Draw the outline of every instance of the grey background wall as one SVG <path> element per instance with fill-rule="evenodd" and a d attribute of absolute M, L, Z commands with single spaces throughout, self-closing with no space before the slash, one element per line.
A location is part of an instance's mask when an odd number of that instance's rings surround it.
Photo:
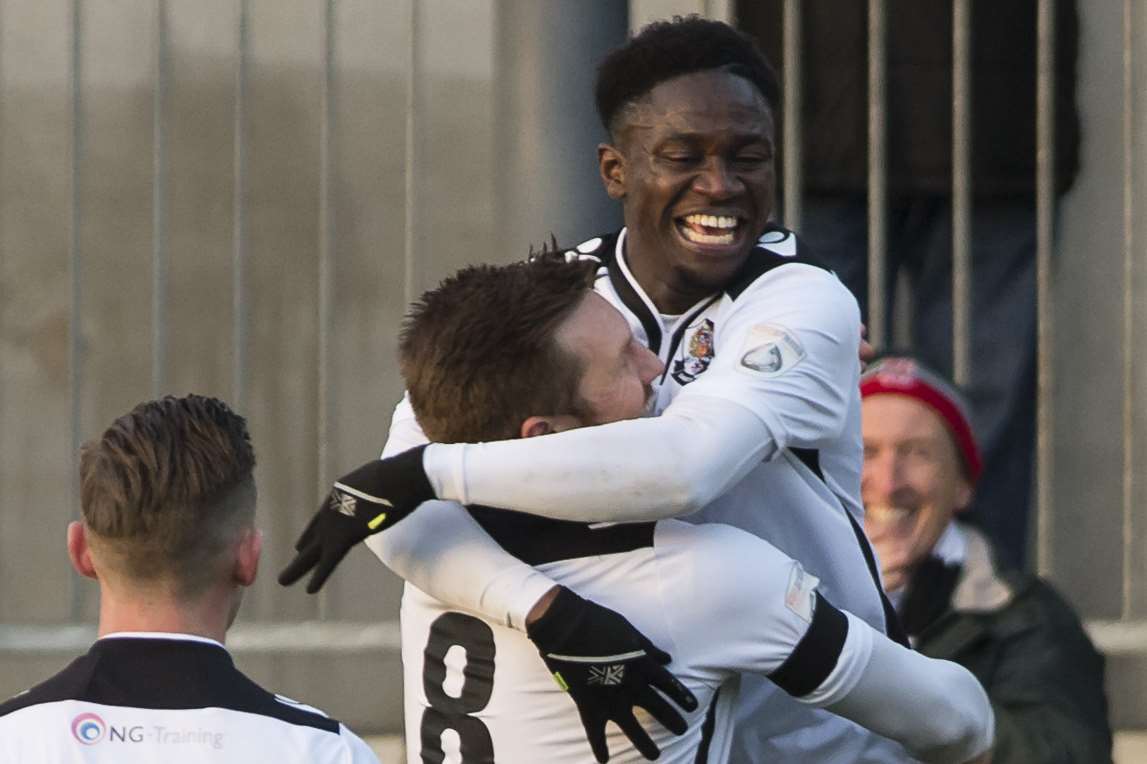
<path fill-rule="evenodd" d="M 230 399 L 249 417 L 259 457 L 259 518 L 269 537 L 263 577 L 250 596 L 232 641 L 241 664 L 262 682 L 320 705 L 367 732 L 401 727 L 396 625 L 399 582 L 363 550 L 355 552 L 319 598 L 277 587 L 272 578 L 330 478 L 378 451 L 400 386 L 393 359 L 394 327 L 409 298 L 464 262 L 514 259 L 552 230 L 565 240 L 613 227 L 618 218 L 598 188 L 591 157 L 598 136 L 587 76 L 602 51 L 623 39 L 627 23 L 692 9 L 727 18 L 732 3 L 527 0 L 0 0 L 0 697 L 15 692 L 60 667 L 87 645 L 96 613 L 95 588 L 70 572 L 63 550 L 63 526 L 79 512 L 74 496 L 74 449 L 135 403 L 158 394 L 195 391 Z M 1053 502 L 1047 509 L 1052 553 L 1042 562 L 1111 652 L 1111 687 L 1117 724 L 1147 728 L 1147 711 L 1138 700 L 1147 688 L 1147 572 L 1144 362 L 1133 351 L 1147 335 L 1145 240 L 1147 149 L 1147 2 L 1132 0 L 1130 154 L 1124 153 L 1123 4 L 1082 0 L 1081 93 L 1085 135 L 1082 176 L 1063 205 L 1054 294 L 1055 376 Z"/>

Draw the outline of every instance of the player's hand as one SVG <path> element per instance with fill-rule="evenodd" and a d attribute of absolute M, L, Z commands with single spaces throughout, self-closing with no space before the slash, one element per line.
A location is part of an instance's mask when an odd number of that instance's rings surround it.
<path fill-rule="evenodd" d="M 664 667 L 672 658 L 656 647 L 620 614 L 579 596 L 565 587 L 560 587 L 557 596 L 537 621 L 527 625 L 527 632 L 559 686 L 568 692 L 576 705 L 596 761 L 603 763 L 610 759 L 605 734 L 606 722 L 613 720 L 646 759 L 657 759 L 660 751 L 634 716 L 633 706 L 641 707 L 674 734 L 681 735 L 688 729 L 684 718 L 657 690 L 687 711 L 695 710 L 698 704 L 693 694 Z"/>
<path fill-rule="evenodd" d="M 279 583 L 287 587 L 313 569 L 306 591 L 312 594 L 318 591 L 335 568 L 354 546 L 369 536 L 389 528 L 415 510 L 422 503 L 436 498 L 422 465 L 423 445 L 387 459 L 371 461 L 337 480 L 328 496 L 320 505 L 295 545 L 296 556 L 279 575 Z"/>

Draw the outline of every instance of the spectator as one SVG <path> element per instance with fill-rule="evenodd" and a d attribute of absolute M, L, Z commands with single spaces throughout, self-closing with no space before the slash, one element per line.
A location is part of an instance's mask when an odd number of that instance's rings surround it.
<path fill-rule="evenodd" d="M 972 355 L 968 393 L 985 452 L 986 477 L 969 511 L 998 543 L 1001 558 L 1014 565 L 1024 564 L 1034 445 L 1035 355 L 1036 0 L 1001 0 L 971 4 L 972 175 L 971 312 Z M 887 177 L 889 200 L 886 223 L 888 317 L 898 272 L 906 272 L 911 288 L 911 345 L 923 361 L 950 376 L 952 357 L 951 239 L 952 137 L 952 5 L 903 0 L 886 0 Z M 858 298 L 867 321 L 867 59 L 867 3 L 850 0 L 810 0 L 802 4 L 802 123 L 804 194 L 800 234 Z M 1061 195 L 1071 186 L 1078 169 L 1080 131 L 1074 96 L 1078 21 L 1073 0 L 1056 2 L 1056 192 Z M 739 4 L 740 22 L 777 61 L 781 61 L 781 0 L 758 0 Z"/>
<path fill-rule="evenodd" d="M 244 420 L 219 401 L 194 395 L 144 403 L 115 421 L 100 439 L 84 445 L 80 464 L 82 519 L 68 525 L 68 556 L 78 573 L 98 581 L 100 589 L 99 637 L 88 653 L 45 682 L 0 705 L 0 761 L 29 764 L 66 761 L 112 763 L 248 762 L 378 764 L 364 742 L 336 721 L 309 707 L 265 691 L 238 670 L 222 644 L 239 608 L 244 590 L 255 580 L 263 538 L 253 525 L 255 505 L 254 456 Z"/>
<path fill-rule="evenodd" d="M 997 568 L 993 547 L 982 533 L 953 517 L 968 506 L 983 466 L 964 400 L 951 384 L 909 357 L 890 357 L 877 361 L 861 378 L 864 463 L 861 494 L 865 505 L 865 528 L 881 560 L 883 580 L 916 649 L 927 656 L 955 661 L 969 669 L 986 688 L 997 718 L 993 764 L 1110 762 L 1112 744 L 1104 692 L 1104 661 L 1089 640 L 1072 608 L 1045 582 L 1033 575 Z"/>

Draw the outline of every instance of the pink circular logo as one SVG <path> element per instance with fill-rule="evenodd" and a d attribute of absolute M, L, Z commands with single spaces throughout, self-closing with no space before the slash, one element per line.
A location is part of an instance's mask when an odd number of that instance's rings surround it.
<path fill-rule="evenodd" d="M 102 718 L 94 713 L 82 713 L 74 718 L 71 724 L 71 731 L 76 740 L 85 745 L 91 745 L 100 741 L 105 734 L 106 726 Z"/>

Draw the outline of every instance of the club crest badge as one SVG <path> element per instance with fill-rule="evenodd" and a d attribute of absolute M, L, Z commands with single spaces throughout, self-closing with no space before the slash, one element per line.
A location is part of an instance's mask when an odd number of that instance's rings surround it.
<path fill-rule="evenodd" d="M 672 376 L 680 385 L 685 385 L 693 381 L 708 368 L 714 355 L 714 323 L 709 319 L 704 319 L 691 336 L 683 357 L 674 361 Z"/>

